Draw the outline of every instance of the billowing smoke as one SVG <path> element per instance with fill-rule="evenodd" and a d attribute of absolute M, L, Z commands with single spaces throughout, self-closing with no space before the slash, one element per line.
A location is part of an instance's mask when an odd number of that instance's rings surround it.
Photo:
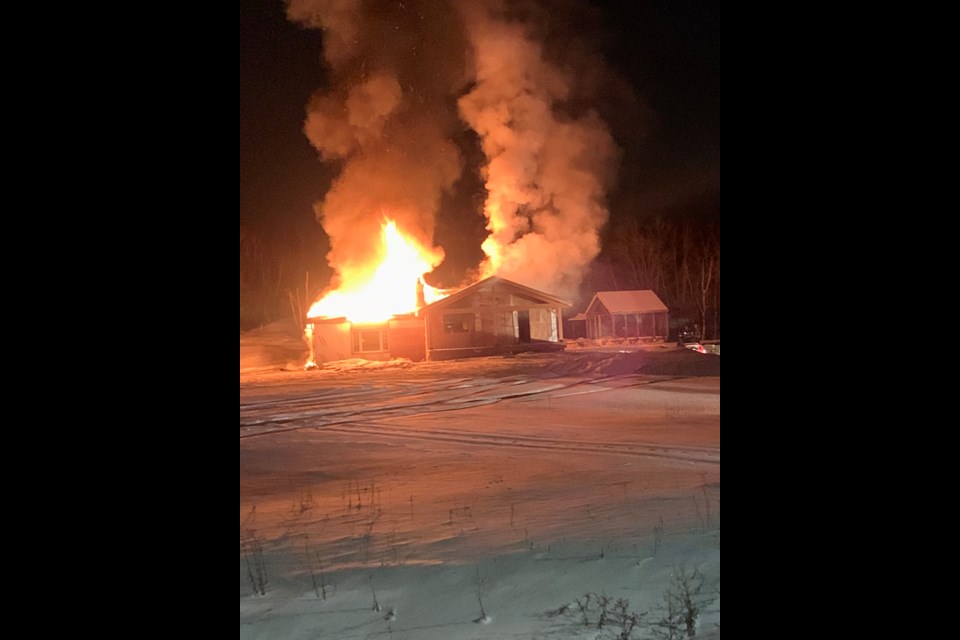
<path fill-rule="evenodd" d="M 339 175 L 316 211 L 332 247 L 327 258 L 343 283 L 369 274 L 369 267 L 380 259 L 380 230 L 386 216 L 396 221 L 399 228 L 433 252 L 434 267 L 443 260 L 443 250 L 433 247 L 434 225 L 443 192 L 452 188 L 461 172 L 463 162 L 457 146 L 450 140 L 461 125 L 450 105 L 452 96 L 465 81 L 459 21 L 452 9 L 435 2 L 429 15 L 417 3 L 344 0 L 293 0 L 288 6 L 288 18 L 324 30 L 324 55 L 330 70 L 330 89 L 316 94 L 307 106 L 306 135 L 325 160 L 342 162 Z"/>
<path fill-rule="evenodd" d="M 475 87 L 458 101 L 462 117 L 480 135 L 487 160 L 484 175 L 488 195 L 484 211 L 491 234 L 482 246 L 487 257 L 482 269 L 483 275 L 496 274 L 551 292 L 574 298 L 586 268 L 599 252 L 599 232 L 609 216 L 603 198 L 613 176 L 617 148 L 605 124 L 592 109 L 576 118 L 560 109 L 570 95 L 573 77 L 545 60 L 542 45 L 531 38 L 525 24 L 503 20 L 503 2 L 463 4 L 466 23 L 475 58 Z"/>
<path fill-rule="evenodd" d="M 618 150 L 606 126 L 596 112 L 577 103 L 572 69 L 548 60 L 535 23 L 520 19 L 514 3 L 491 0 L 354 0 L 293 0 L 288 7 L 289 18 L 324 30 L 324 54 L 331 70 L 331 89 L 315 96 L 308 108 L 306 134 L 325 159 L 342 161 L 342 170 L 317 212 L 331 243 L 329 262 L 346 281 L 352 270 L 368 263 L 385 213 L 428 248 L 432 247 L 434 224 L 443 192 L 451 189 L 459 177 L 463 160 L 453 137 L 464 122 L 476 132 L 487 162 L 480 169 L 487 191 L 484 211 L 490 236 L 482 243 L 486 258 L 479 269 L 479 277 L 495 274 L 569 298 L 575 297 L 585 269 L 600 250 L 598 234 L 608 218 L 604 197 L 613 175 Z"/>

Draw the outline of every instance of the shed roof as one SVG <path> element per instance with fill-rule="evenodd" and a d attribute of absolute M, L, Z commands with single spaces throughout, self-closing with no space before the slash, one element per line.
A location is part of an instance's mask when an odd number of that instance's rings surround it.
<path fill-rule="evenodd" d="M 669 310 L 653 290 L 630 290 L 628 291 L 613 291 L 597 292 L 585 311 L 586 314 L 603 312 L 599 307 L 598 302 L 610 313 L 640 313 L 665 312 Z"/>

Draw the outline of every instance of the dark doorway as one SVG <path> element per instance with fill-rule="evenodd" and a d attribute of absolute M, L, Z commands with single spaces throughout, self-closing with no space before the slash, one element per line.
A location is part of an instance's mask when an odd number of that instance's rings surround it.
<path fill-rule="evenodd" d="M 518 310 L 519 340 L 520 343 L 529 343 L 531 339 L 529 312 L 528 310 Z"/>

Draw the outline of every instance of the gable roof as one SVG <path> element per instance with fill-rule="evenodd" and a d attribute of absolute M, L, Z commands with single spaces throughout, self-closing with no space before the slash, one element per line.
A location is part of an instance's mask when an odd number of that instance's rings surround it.
<path fill-rule="evenodd" d="M 653 290 L 632 290 L 628 291 L 615 291 L 597 292 L 584 313 L 598 312 L 597 301 L 610 313 L 638 313 L 667 312 L 668 309 Z"/>
<path fill-rule="evenodd" d="M 440 300 L 425 306 L 418 310 L 418 316 L 424 312 L 430 312 L 447 307 L 470 296 L 478 291 L 490 289 L 496 286 L 500 285 L 515 292 L 538 300 L 543 303 L 551 303 L 561 307 L 568 308 L 573 304 L 553 295 L 522 285 L 498 276 L 491 276 Z"/>

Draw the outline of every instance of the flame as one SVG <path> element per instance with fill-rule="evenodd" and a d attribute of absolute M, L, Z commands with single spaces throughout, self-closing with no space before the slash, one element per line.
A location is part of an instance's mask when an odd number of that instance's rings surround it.
<path fill-rule="evenodd" d="M 424 293 L 424 300 L 427 305 L 431 304 L 448 296 L 453 291 L 451 290 L 435 288 L 425 283 L 421 277 L 420 282 L 422 284 Z"/>
<path fill-rule="evenodd" d="M 504 254 L 517 236 L 511 225 L 510 215 L 505 214 L 499 202 L 492 199 L 485 205 L 485 213 L 488 218 L 487 229 L 490 235 L 481 243 L 481 248 L 486 257 L 480 267 L 480 278 L 483 279 L 496 274 L 501 270 L 504 264 Z M 499 190 L 499 185 L 490 185 L 495 190 Z"/>
<path fill-rule="evenodd" d="M 308 345 L 309 349 L 309 356 L 307 361 L 304 366 L 304 370 L 308 370 L 317 367 L 315 356 L 313 340 L 314 330 L 314 323 L 306 323 L 304 331 L 304 339 Z"/>
<path fill-rule="evenodd" d="M 352 322 L 363 323 L 374 323 L 385 322 L 395 315 L 415 312 L 418 308 L 418 283 L 423 289 L 424 300 L 428 304 L 446 296 L 447 292 L 427 285 L 422 278 L 423 274 L 431 272 L 442 259 L 442 251 L 429 251 L 414 239 L 401 232 L 393 220 L 386 219 L 381 231 L 381 258 L 379 264 L 371 264 L 367 277 L 356 277 L 342 283 L 339 288 L 329 293 L 312 305 L 307 313 L 308 318 L 325 317 L 345 317 Z"/>

